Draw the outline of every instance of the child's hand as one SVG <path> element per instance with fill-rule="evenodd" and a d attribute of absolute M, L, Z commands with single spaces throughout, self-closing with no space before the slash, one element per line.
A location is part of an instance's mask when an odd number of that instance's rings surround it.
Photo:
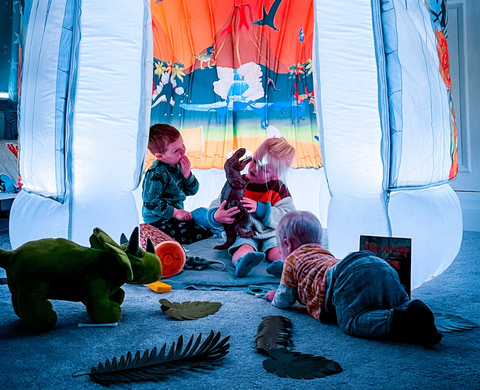
<path fill-rule="evenodd" d="M 226 204 L 226 200 L 221 203 L 221 204 L 215 213 L 213 217 L 215 221 L 224 224 L 231 224 L 235 221 L 235 217 L 234 216 L 240 212 L 240 211 L 237 206 L 235 206 L 227 210 L 225 208 Z"/>
<path fill-rule="evenodd" d="M 185 155 L 179 160 L 182 172 L 185 178 L 190 178 L 191 174 L 191 164 L 187 156 Z"/>
<path fill-rule="evenodd" d="M 240 200 L 240 201 L 247 211 L 249 213 L 255 213 L 257 209 L 257 201 L 245 197 Z"/>
<path fill-rule="evenodd" d="M 178 220 L 190 220 L 193 218 L 191 213 L 187 211 L 178 209 L 175 209 L 174 211 L 173 218 L 177 219 Z"/>
<path fill-rule="evenodd" d="M 265 298 L 267 301 L 272 302 L 276 293 L 276 290 L 271 290 L 266 293 Z"/>

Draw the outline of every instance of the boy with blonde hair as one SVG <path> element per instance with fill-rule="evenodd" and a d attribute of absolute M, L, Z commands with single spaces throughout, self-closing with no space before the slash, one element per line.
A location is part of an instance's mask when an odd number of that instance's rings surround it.
<path fill-rule="evenodd" d="M 275 236 L 276 227 L 281 218 L 289 211 L 295 209 L 291 195 L 285 183 L 286 174 L 292 165 L 296 154 L 295 150 L 284 137 L 279 138 L 268 138 L 259 146 L 252 156 L 252 160 L 249 165 L 248 172 L 244 177 L 248 183 L 245 190 L 245 194 L 241 202 L 249 214 L 249 218 L 244 226 L 245 230 L 254 232 L 254 236 L 250 238 L 237 237 L 236 241 L 228 250 L 232 257 L 232 262 L 236 269 L 235 273 L 237 277 L 245 277 L 256 266 L 262 262 L 265 258 L 272 262 L 267 268 L 267 272 L 280 277 L 283 267 Z M 220 197 L 211 204 L 206 216 L 207 223 L 211 229 L 223 230 L 223 224 L 229 224 L 234 222 L 234 216 L 240 211 L 237 206 L 225 210 L 226 201 L 220 202 Z"/>
<path fill-rule="evenodd" d="M 315 214 L 305 211 L 291 211 L 284 216 L 277 227 L 277 240 L 282 257 L 285 261 L 281 282 L 277 290 L 268 292 L 265 298 L 280 308 L 288 308 L 297 301 L 306 306 L 308 313 L 318 320 L 330 319 L 336 321 L 344 333 L 357 337 L 370 338 L 389 338 L 400 341 L 426 345 L 437 344 L 442 337 L 435 327 L 433 314 L 421 300 L 410 300 L 395 270 L 384 261 L 369 251 L 353 252 L 340 262 L 329 252 L 322 247 L 322 226 Z"/>

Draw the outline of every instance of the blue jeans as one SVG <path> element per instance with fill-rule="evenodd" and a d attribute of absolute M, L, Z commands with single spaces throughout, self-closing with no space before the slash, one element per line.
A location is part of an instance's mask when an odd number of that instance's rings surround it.
<path fill-rule="evenodd" d="M 369 251 L 361 251 L 352 253 L 327 271 L 327 292 L 325 308 L 327 312 L 331 313 L 335 312 L 340 327 L 343 332 L 353 336 L 367 338 L 380 338 L 390 334 L 393 309 L 405 310 L 409 302 L 409 298 L 399 279 L 397 272 L 387 263 Z"/>

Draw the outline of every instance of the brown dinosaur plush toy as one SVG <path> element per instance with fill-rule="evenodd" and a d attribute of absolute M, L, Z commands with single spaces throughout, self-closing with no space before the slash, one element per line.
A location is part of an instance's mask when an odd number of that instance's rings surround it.
<path fill-rule="evenodd" d="M 0 250 L 0 266 L 6 270 L 8 285 L 12 295 L 13 307 L 23 326 L 33 332 L 42 332 L 51 329 L 57 321 L 57 316 L 49 299 L 82 302 L 86 307 L 88 315 L 93 323 L 116 323 L 121 317 L 121 307 L 125 293 L 120 287 L 125 283 L 136 284 L 147 284 L 159 280 L 162 275 L 161 263 L 150 240 L 148 240 L 146 250 L 139 248 L 138 226 L 133 232 L 129 241 L 122 235 L 122 245 L 118 244 L 99 228 L 95 228 L 89 240 L 91 248 L 81 246 L 72 241 L 61 238 L 31 241 L 12 251 Z"/>
<path fill-rule="evenodd" d="M 240 148 L 225 162 L 224 167 L 227 181 L 222 189 L 221 196 L 221 202 L 227 200 L 225 208 L 228 209 L 235 206 L 239 208 L 240 212 L 235 215 L 235 221 L 231 224 L 223 224 L 226 235 L 226 242 L 221 245 L 215 246 L 214 249 L 224 250 L 230 247 L 235 242 L 237 235 L 243 238 L 251 238 L 255 234 L 251 231 L 243 231 L 243 226 L 249 217 L 247 211 L 240 201 L 244 197 L 245 189 L 248 183 L 242 175 L 241 172 L 252 159 L 251 157 L 240 160 L 246 153 L 246 148 Z"/>

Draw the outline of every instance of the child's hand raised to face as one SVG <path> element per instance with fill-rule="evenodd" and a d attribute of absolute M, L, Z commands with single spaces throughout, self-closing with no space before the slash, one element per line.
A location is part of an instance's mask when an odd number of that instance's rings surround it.
<path fill-rule="evenodd" d="M 226 210 L 225 207 L 227 202 L 226 200 L 222 202 L 217 210 L 214 214 L 214 220 L 220 223 L 225 224 L 232 224 L 235 220 L 235 215 L 239 213 L 240 211 L 237 206 L 235 206 L 231 208 Z"/>
<path fill-rule="evenodd" d="M 187 211 L 179 209 L 175 209 L 172 217 L 178 220 L 190 220 L 193 218 L 191 213 Z"/>
<path fill-rule="evenodd" d="M 183 174 L 186 179 L 190 178 L 191 174 L 191 164 L 187 156 L 185 154 L 179 161 L 181 168 Z"/>
<path fill-rule="evenodd" d="M 245 197 L 240 200 L 240 201 L 247 211 L 249 213 L 255 213 L 257 209 L 257 201 Z"/>

